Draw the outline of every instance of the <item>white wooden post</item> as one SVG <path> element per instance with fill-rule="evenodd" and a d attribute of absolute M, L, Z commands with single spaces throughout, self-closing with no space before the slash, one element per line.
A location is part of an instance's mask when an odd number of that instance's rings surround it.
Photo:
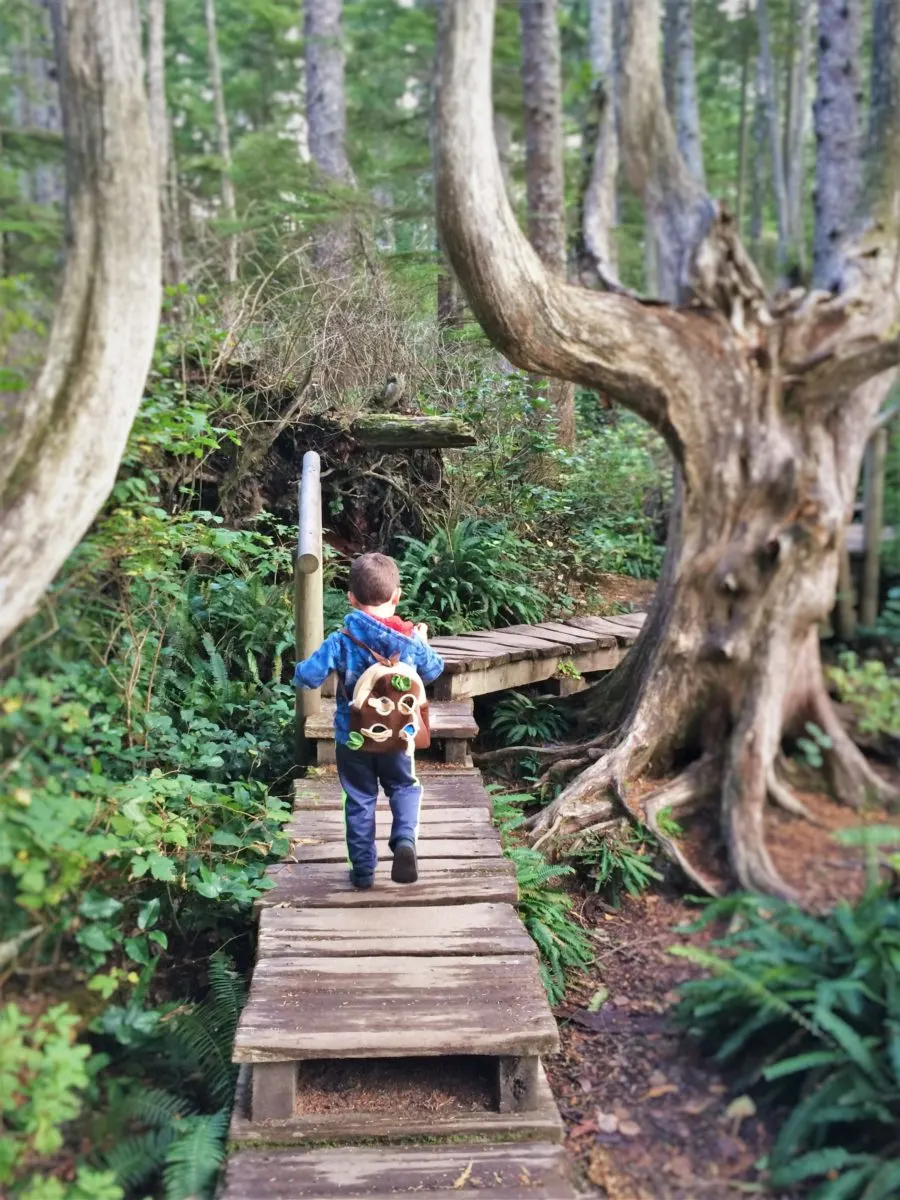
<path fill-rule="evenodd" d="M 298 542 L 295 566 L 295 650 L 298 661 L 305 659 L 316 650 L 324 638 L 322 523 L 320 460 L 318 453 L 310 451 L 304 454 L 301 479 L 298 488 Z M 306 754 L 305 719 L 317 713 L 321 703 L 321 691 L 298 690 L 296 700 L 296 742 L 299 760 Z"/>

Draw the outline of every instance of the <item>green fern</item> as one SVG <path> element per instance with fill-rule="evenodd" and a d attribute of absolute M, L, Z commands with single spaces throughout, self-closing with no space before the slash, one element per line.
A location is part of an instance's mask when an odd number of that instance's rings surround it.
<path fill-rule="evenodd" d="M 550 864 L 537 849 L 510 843 L 510 835 L 523 820 L 521 805 L 532 798 L 526 795 L 500 795 L 492 795 L 493 814 L 504 844 L 504 853 L 515 866 L 518 889 L 517 907 L 525 927 L 539 949 L 541 977 L 551 1003 L 559 1004 L 565 996 L 567 971 L 584 969 L 594 960 L 588 939 L 570 915 L 572 902 L 566 894 L 549 886 L 574 873 L 572 867 L 562 864 Z"/>
<path fill-rule="evenodd" d="M 686 945 L 671 950 L 709 973 L 682 986 L 677 1018 L 720 1063 L 740 1067 L 740 1086 L 756 1088 L 762 1100 L 789 1108 L 770 1156 L 771 1183 L 777 1189 L 815 1183 L 811 1195 L 821 1200 L 890 1200 L 900 1185 L 900 1158 L 897 1154 L 896 1129 L 900 1120 L 900 902 L 887 887 L 871 885 L 857 904 L 842 903 L 826 916 L 811 915 L 790 904 L 761 897 L 738 896 L 708 904 L 694 930 L 728 920 L 731 932 L 713 942 L 711 951 Z"/>
<path fill-rule="evenodd" d="M 167 1149 L 163 1174 L 165 1200 L 198 1200 L 212 1195 L 218 1173 L 225 1156 L 225 1141 L 230 1111 L 223 1109 L 214 1113 L 189 1117 L 183 1121 L 175 1138 Z"/>

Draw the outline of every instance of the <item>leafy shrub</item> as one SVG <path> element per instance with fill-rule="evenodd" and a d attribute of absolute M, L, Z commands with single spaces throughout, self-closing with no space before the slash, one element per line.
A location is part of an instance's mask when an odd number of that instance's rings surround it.
<path fill-rule="evenodd" d="M 828 675 L 837 690 L 839 698 L 852 709 L 860 733 L 874 735 L 882 733 L 896 735 L 900 729 L 900 674 L 891 674 L 881 660 L 861 660 L 852 651 L 839 655 L 838 666 L 829 668 Z M 895 665 L 900 666 L 900 659 Z"/>
<path fill-rule="evenodd" d="M 86 1200 L 121 1200 L 122 1194 L 111 1172 L 99 1172 L 80 1166 L 73 1184 L 66 1185 L 59 1181 L 35 1181 L 31 1175 L 34 1161 L 55 1153 L 63 1146 L 65 1125 L 79 1116 L 99 1063 L 87 1045 L 75 1042 L 80 1020 L 65 1004 L 54 1005 L 36 1018 L 25 1013 L 14 1003 L 0 1009 L 0 1121 L 5 1135 L 0 1140 L 0 1185 L 14 1187 L 13 1194 L 37 1200 Z"/>
<path fill-rule="evenodd" d="M 544 743 L 556 741 L 566 730 L 568 723 L 566 716 L 548 697 L 540 695 L 530 695 L 524 692 L 511 692 L 496 704 L 492 717 L 491 726 L 493 733 L 507 745 L 518 745 L 532 743 Z"/>
<path fill-rule="evenodd" d="M 595 893 L 603 892 L 611 902 L 617 902 L 623 890 L 632 897 L 638 896 L 663 877 L 652 864 L 652 855 L 657 846 L 649 831 L 630 828 L 623 833 L 592 835 L 576 843 L 569 855 L 587 875 L 591 881 Z"/>
<path fill-rule="evenodd" d="M 806 735 L 797 739 L 796 745 L 800 755 L 807 766 L 815 770 L 821 769 L 824 764 L 824 751 L 830 750 L 833 745 L 832 739 L 815 722 L 806 722 L 805 727 Z"/>
<path fill-rule="evenodd" d="M 98 1032 L 126 1051 L 124 1067 L 135 1071 L 134 1077 L 117 1080 L 110 1090 L 110 1117 L 101 1137 L 112 1146 L 105 1154 L 105 1165 L 129 1191 L 146 1186 L 161 1178 L 163 1200 L 182 1200 L 211 1196 L 223 1158 L 236 1072 L 230 1058 L 233 1039 L 244 998 L 243 981 L 223 955 L 217 954 L 209 961 L 210 989 L 207 997 L 200 1005 L 180 1005 L 158 1010 L 143 1008 L 139 995 L 124 1006 L 110 1007 L 98 1023 Z M 159 1063 L 153 1087 L 140 1086 L 140 1073 L 146 1060 Z"/>
<path fill-rule="evenodd" d="M 549 864 L 541 853 L 533 848 L 514 844 L 511 840 L 512 832 L 521 825 L 523 818 L 520 805 L 532 799 L 527 794 L 517 795 L 493 795 L 492 802 L 494 819 L 500 829 L 506 855 L 515 865 L 518 888 L 518 911 L 527 930 L 537 946 L 541 957 L 541 976 L 551 1004 L 559 1004 L 566 993 L 566 971 L 583 969 L 592 963 L 593 955 L 587 938 L 570 916 L 572 901 L 566 894 L 547 885 L 573 874 L 572 868 L 564 865 Z"/>
<path fill-rule="evenodd" d="M 896 644 L 900 644 L 900 587 L 893 587 L 888 591 L 884 607 L 879 615 L 875 630 L 876 635 Z M 900 538 L 896 538 L 895 542 L 900 543 Z"/>
<path fill-rule="evenodd" d="M 789 1108 L 768 1162 L 774 1189 L 815 1182 L 815 1200 L 887 1200 L 900 1192 L 900 1158 L 895 1135 L 900 1115 L 900 901 L 884 887 L 871 886 L 858 904 L 841 903 L 826 916 L 812 916 L 791 904 L 753 896 L 740 896 L 710 903 L 695 929 L 729 918 L 733 931 L 713 942 L 711 952 L 692 945 L 671 950 L 709 971 L 709 976 L 683 984 L 677 1018 L 721 1064 L 733 1064 L 768 1103 Z"/>
<path fill-rule="evenodd" d="M 401 607 L 416 620 L 426 620 L 435 633 L 455 633 L 519 623 L 535 623 L 543 619 L 548 601 L 530 581 L 531 573 L 524 560 L 528 548 L 504 525 L 468 517 L 451 528 L 439 528 L 427 543 L 413 538 L 402 538 L 406 548 L 400 562 L 401 582 L 405 595 Z"/>

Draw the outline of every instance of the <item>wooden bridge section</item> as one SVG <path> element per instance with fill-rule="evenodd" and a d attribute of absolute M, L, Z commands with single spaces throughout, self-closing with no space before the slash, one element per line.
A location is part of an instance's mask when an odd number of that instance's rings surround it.
<path fill-rule="evenodd" d="M 222 1200 L 335 1200 L 413 1196 L 420 1200 L 443 1200 L 476 1192 L 492 1200 L 564 1200 L 575 1195 L 566 1177 L 560 1121 L 540 1060 L 558 1045 L 557 1028 L 540 979 L 536 949 L 515 912 L 516 876 L 491 822 L 489 800 L 478 771 L 435 766 L 420 772 L 424 790 L 419 835 L 420 880 L 411 886 L 391 883 L 386 818 L 377 820 L 380 860 L 374 888 L 358 892 L 348 881 L 339 783 L 330 771 L 298 782 L 287 859 L 268 870 L 274 886 L 260 902 L 258 955 L 249 994 L 236 1035 L 233 1059 L 242 1065 Z"/>

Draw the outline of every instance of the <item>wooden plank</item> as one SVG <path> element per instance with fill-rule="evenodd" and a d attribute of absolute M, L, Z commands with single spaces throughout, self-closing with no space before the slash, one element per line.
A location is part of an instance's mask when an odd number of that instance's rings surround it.
<path fill-rule="evenodd" d="M 520 1112 L 533 1110 L 538 1105 L 538 1077 L 539 1059 L 535 1056 L 501 1057 L 498 1063 L 498 1077 L 499 1111 L 504 1112 Z"/>
<path fill-rule="evenodd" d="M 291 958 L 262 958 L 256 964 L 248 999 L 238 1023 L 233 1050 L 234 1062 L 272 1062 L 327 1058 L 428 1057 L 444 1055 L 481 1055 L 526 1057 L 555 1051 L 558 1045 L 557 1025 L 547 1003 L 535 956 L 528 955 L 414 957 L 410 956 Z"/>
<path fill-rule="evenodd" d="M 582 618 L 571 618 L 570 621 L 573 626 L 587 630 L 614 636 L 619 643 L 632 644 L 636 638 L 639 631 L 633 627 L 617 625 L 610 619 L 594 617 L 586 617 Z"/>
<path fill-rule="evenodd" d="M 502 1113 L 490 1109 L 453 1112 L 440 1111 L 389 1113 L 368 1111 L 356 1107 L 326 1112 L 304 1112 L 302 1106 L 302 1086 L 298 1105 L 292 1118 L 262 1123 L 251 1121 L 249 1107 L 251 1064 L 244 1064 L 240 1069 L 229 1133 L 231 1142 L 297 1145 L 312 1142 L 369 1142 L 385 1139 L 396 1142 L 402 1139 L 432 1139 L 470 1137 L 520 1138 L 555 1143 L 562 1141 L 563 1125 L 543 1067 L 539 1066 L 537 1105 L 533 1111 L 520 1113 Z"/>
<path fill-rule="evenodd" d="M 574 1200 L 576 1194 L 568 1178 L 567 1158 L 561 1147 L 539 1143 L 501 1142 L 493 1145 L 480 1143 L 439 1146 L 338 1147 L 309 1150 L 289 1148 L 241 1149 L 230 1157 L 220 1200 L 360 1200 L 395 1200 L 399 1196 L 411 1196 L 418 1200 L 456 1200 L 470 1192 L 494 1200 Z"/>
<path fill-rule="evenodd" d="M 508 632 L 504 630 L 487 633 L 474 633 L 470 635 L 473 640 L 483 640 L 489 643 L 506 647 L 511 651 L 510 661 L 515 661 L 519 654 L 524 651 L 533 656 L 556 656 L 559 648 L 557 643 L 548 640 L 540 637 L 531 632 Z"/>
<path fill-rule="evenodd" d="M 490 814 L 486 808 L 448 806 L 420 810 L 419 838 L 452 838 L 483 837 L 491 827 Z M 337 837 L 343 837 L 344 831 L 343 813 L 338 809 L 327 812 L 320 811 L 305 813 L 294 816 L 284 829 L 285 834 L 293 840 L 309 839 L 318 840 L 333 840 Z M 392 817 L 386 800 L 382 799 L 376 812 L 376 837 L 387 838 L 391 833 Z"/>
<path fill-rule="evenodd" d="M 361 891 L 351 886 L 345 864 L 273 864 L 265 873 L 275 881 L 275 887 L 265 892 L 256 903 L 259 908 L 286 905 L 297 907 L 353 908 L 459 904 L 478 902 L 516 903 L 517 891 L 514 866 L 507 860 L 449 860 L 433 859 L 423 865 L 418 882 L 412 885 L 395 884 L 389 880 L 390 864 L 382 861 L 377 871 L 375 885 L 372 889 Z"/>
<path fill-rule="evenodd" d="M 594 633 L 587 630 L 579 629 L 572 625 L 561 621 L 543 622 L 539 628 L 560 633 L 573 639 L 594 645 L 604 645 L 609 646 L 615 644 L 614 636 Z"/>
<path fill-rule="evenodd" d="M 474 719 L 471 701 L 433 702 L 430 706 L 430 716 L 432 735 L 436 738 L 475 738 L 478 733 L 478 727 Z M 322 700 L 318 714 L 307 718 L 305 729 L 305 735 L 310 738 L 320 740 L 332 739 L 336 701 Z"/>
<path fill-rule="evenodd" d="M 417 844 L 417 856 L 419 860 L 438 859 L 495 859 L 504 857 L 499 835 L 488 836 L 481 838 L 454 838 L 420 839 Z M 285 861 L 299 863 L 347 863 L 347 851 L 345 841 L 341 839 L 328 841 L 320 840 L 312 844 L 301 842 L 292 844 L 291 854 Z M 391 860 L 391 853 L 387 840 L 376 842 L 379 861 Z"/>
<path fill-rule="evenodd" d="M 254 1121 L 266 1121 L 276 1119 L 288 1119 L 293 1115 L 296 1101 L 297 1067 L 294 1062 L 269 1062 L 256 1064 L 253 1068 L 251 1088 L 251 1114 Z"/>
<path fill-rule="evenodd" d="M 265 909 L 259 917 L 258 957 L 348 957 L 390 955 L 475 955 L 534 954 L 537 950 L 511 905 L 504 904 L 472 904 L 441 907 L 409 907 L 401 909 Z"/>
<path fill-rule="evenodd" d="M 451 807 L 469 810 L 489 807 L 489 798 L 477 773 L 471 769 L 463 776 L 453 769 L 439 774 L 423 771 L 421 765 L 417 764 L 417 774 L 423 786 L 421 809 L 422 814 L 438 807 Z M 332 771 L 320 787 L 310 787 L 307 780 L 299 780 L 296 785 L 294 805 L 294 820 L 299 819 L 302 813 L 333 812 L 342 808 L 340 785 L 336 774 Z M 382 797 L 378 804 L 387 804 L 387 799 Z"/>
<path fill-rule="evenodd" d="M 442 694 L 450 692 L 457 697 L 469 697 L 528 686 L 553 677 L 558 669 L 559 658 L 551 657 L 512 662 L 500 667 L 480 671 L 472 670 L 441 678 L 437 685 L 445 684 Z M 577 652 L 565 657 L 583 674 L 612 670 L 621 660 L 625 651 L 619 645 L 583 652 Z"/>

